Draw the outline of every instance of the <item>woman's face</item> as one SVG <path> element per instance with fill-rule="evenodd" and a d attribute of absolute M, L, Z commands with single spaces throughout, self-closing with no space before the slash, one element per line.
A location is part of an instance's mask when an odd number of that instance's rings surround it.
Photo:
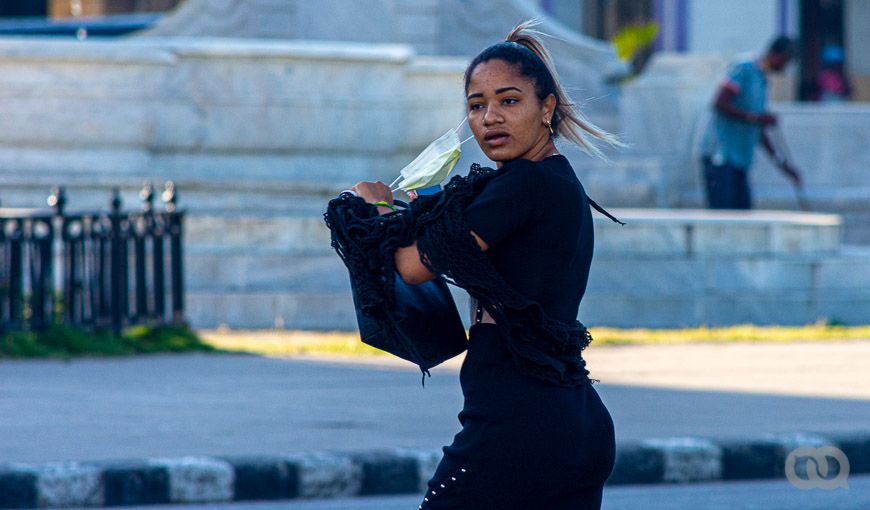
<path fill-rule="evenodd" d="M 478 65 L 470 75 L 467 99 L 468 123 L 476 140 L 487 157 L 493 161 L 500 163 L 520 158 L 535 160 L 537 156 L 546 157 L 542 153 L 551 143 L 549 130 L 543 120 L 551 120 L 556 99 L 551 94 L 543 103 L 536 95 L 534 80 L 521 74 L 516 66 L 501 60 L 489 60 Z"/>

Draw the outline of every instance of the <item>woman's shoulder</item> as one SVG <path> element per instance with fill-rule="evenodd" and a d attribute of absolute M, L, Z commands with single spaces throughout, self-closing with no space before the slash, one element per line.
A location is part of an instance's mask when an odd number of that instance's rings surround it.
<path fill-rule="evenodd" d="M 538 175 L 542 185 L 547 187 L 551 190 L 557 190 L 568 191 L 574 193 L 585 193 L 581 183 L 569 160 L 563 154 L 557 154 L 535 163 Z"/>
<path fill-rule="evenodd" d="M 584 193 L 582 186 L 567 158 L 559 154 L 537 161 L 525 159 L 516 159 L 505 163 L 496 170 L 494 177 L 486 186 L 490 192 L 500 192 L 529 194 L 549 196 L 558 193 L 568 192 L 573 194 Z"/>
<path fill-rule="evenodd" d="M 494 189 L 507 188 L 526 188 L 537 187 L 540 182 L 541 173 L 537 163 L 529 160 L 521 159 L 517 159 L 506 162 L 495 170 L 494 174 L 488 182 L 486 187 Z"/>
<path fill-rule="evenodd" d="M 510 174 L 514 180 L 532 180 L 536 182 L 551 182 L 559 176 L 574 175 L 573 171 L 568 160 L 561 155 L 554 155 L 539 161 L 534 161 L 526 159 L 517 159 L 507 162 L 499 169 L 499 173 L 506 176 Z"/>
<path fill-rule="evenodd" d="M 569 161 L 563 155 L 557 154 L 540 161 L 522 160 L 514 160 L 504 165 L 500 170 L 509 167 L 504 176 L 503 184 L 527 188 L 548 195 L 569 193 L 573 195 L 580 193 L 585 193 L 581 184 Z"/>

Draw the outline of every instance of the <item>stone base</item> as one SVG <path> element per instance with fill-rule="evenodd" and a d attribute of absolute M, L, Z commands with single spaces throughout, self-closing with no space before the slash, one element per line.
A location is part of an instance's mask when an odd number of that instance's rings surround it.
<path fill-rule="evenodd" d="M 627 327 L 683 327 L 703 325 L 719 326 L 745 323 L 802 325 L 822 320 L 850 324 L 865 323 L 870 315 L 870 299 L 864 290 L 870 286 L 870 249 L 840 245 L 841 222 L 838 216 L 777 211 L 734 211 L 614 209 L 610 211 L 628 224 L 622 227 L 595 213 L 596 245 L 588 288 L 578 318 L 587 325 Z M 187 302 L 189 319 L 196 327 L 271 328 L 330 330 L 354 330 L 356 323 L 346 269 L 329 245 L 329 233 L 320 216 L 241 217 L 191 216 L 187 226 Z M 468 327 L 467 292 L 451 286 L 457 305 Z"/>

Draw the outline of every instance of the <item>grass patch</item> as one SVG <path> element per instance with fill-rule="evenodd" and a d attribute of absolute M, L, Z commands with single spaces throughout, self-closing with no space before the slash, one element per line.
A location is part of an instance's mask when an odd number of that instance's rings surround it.
<path fill-rule="evenodd" d="M 283 330 L 261 330 L 257 331 L 221 330 L 195 332 L 187 328 L 138 326 L 129 328 L 119 337 L 109 332 L 91 332 L 57 325 L 41 332 L 14 332 L 0 336 L 0 358 L 20 358 L 106 356 L 123 356 L 150 353 L 213 352 L 243 352 L 263 355 L 284 356 L 316 355 L 353 357 L 360 356 L 389 356 L 384 352 L 362 343 L 357 332 L 337 331 L 326 332 Z M 799 327 L 769 327 L 742 325 L 716 328 L 652 329 L 628 329 L 597 327 L 591 328 L 594 339 L 591 348 L 600 345 L 633 345 L 752 342 L 757 343 L 771 343 L 870 339 L 870 326 L 811 325 Z"/>
<path fill-rule="evenodd" d="M 691 343 L 774 342 L 824 341 L 870 339 L 870 326 L 811 325 L 800 327 L 769 327 L 743 325 L 717 328 L 653 329 L 627 329 L 596 327 L 590 329 L 595 341 L 590 345 L 630 345 Z M 277 331 L 273 330 L 253 331 L 229 330 L 199 331 L 204 343 L 219 349 L 278 356 L 315 355 L 344 356 L 376 356 L 389 354 L 362 343 L 357 332 Z"/>
<path fill-rule="evenodd" d="M 91 332 L 60 325 L 54 325 L 43 331 L 35 332 L 26 331 L 5 333 L 0 338 L 0 358 L 28 358 L 102 356 L 122 356 L 147 353 L 184 352 L 214 352 L 218 350 L 215 346 L 203 342 L 195 332 L 187 328 L 172 326 L 149 327 L 139 326 L 128 328 L 119 337 L 108 331 L 99 331 Z"/>
<path fill-rule="evenodd" d="M 281 331 L 266 330 L 258 331 L 226 330 L 200 331 L 203 342 L 216 348 L 228 351 L 235 351 L 277 356 L 318 355 L 357 356 L 367 356 L 390 355 L 384 351 L 372 347 L 361 342 L 358 333 L 335 331 L 330 332 L 300 331 L 295 330 Z"/>
<path fill-rule="evenodd" d="M 675 329 L 647 329 L 591 328 L 594 340 L 592 345 L 653 344 L 704 343 L 721 343 L 744 342 L 767 343 L 851 340 L 870 339 L 870 326 L 813 325 L 789 327 L 783 326 L 768 326 L 739 325 L 727 327 L 711 328 L 706 327 Z"/>

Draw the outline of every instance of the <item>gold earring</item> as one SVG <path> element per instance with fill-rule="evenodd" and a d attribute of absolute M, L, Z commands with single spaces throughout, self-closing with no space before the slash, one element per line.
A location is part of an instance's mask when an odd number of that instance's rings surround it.
<path fill-rule="evenodd" d="M 544 123 L 547 127 L 549 131 L 551 136 L 554 134 L 554 131 L 551 124 L 551 121 L 545 119 Z"/>

